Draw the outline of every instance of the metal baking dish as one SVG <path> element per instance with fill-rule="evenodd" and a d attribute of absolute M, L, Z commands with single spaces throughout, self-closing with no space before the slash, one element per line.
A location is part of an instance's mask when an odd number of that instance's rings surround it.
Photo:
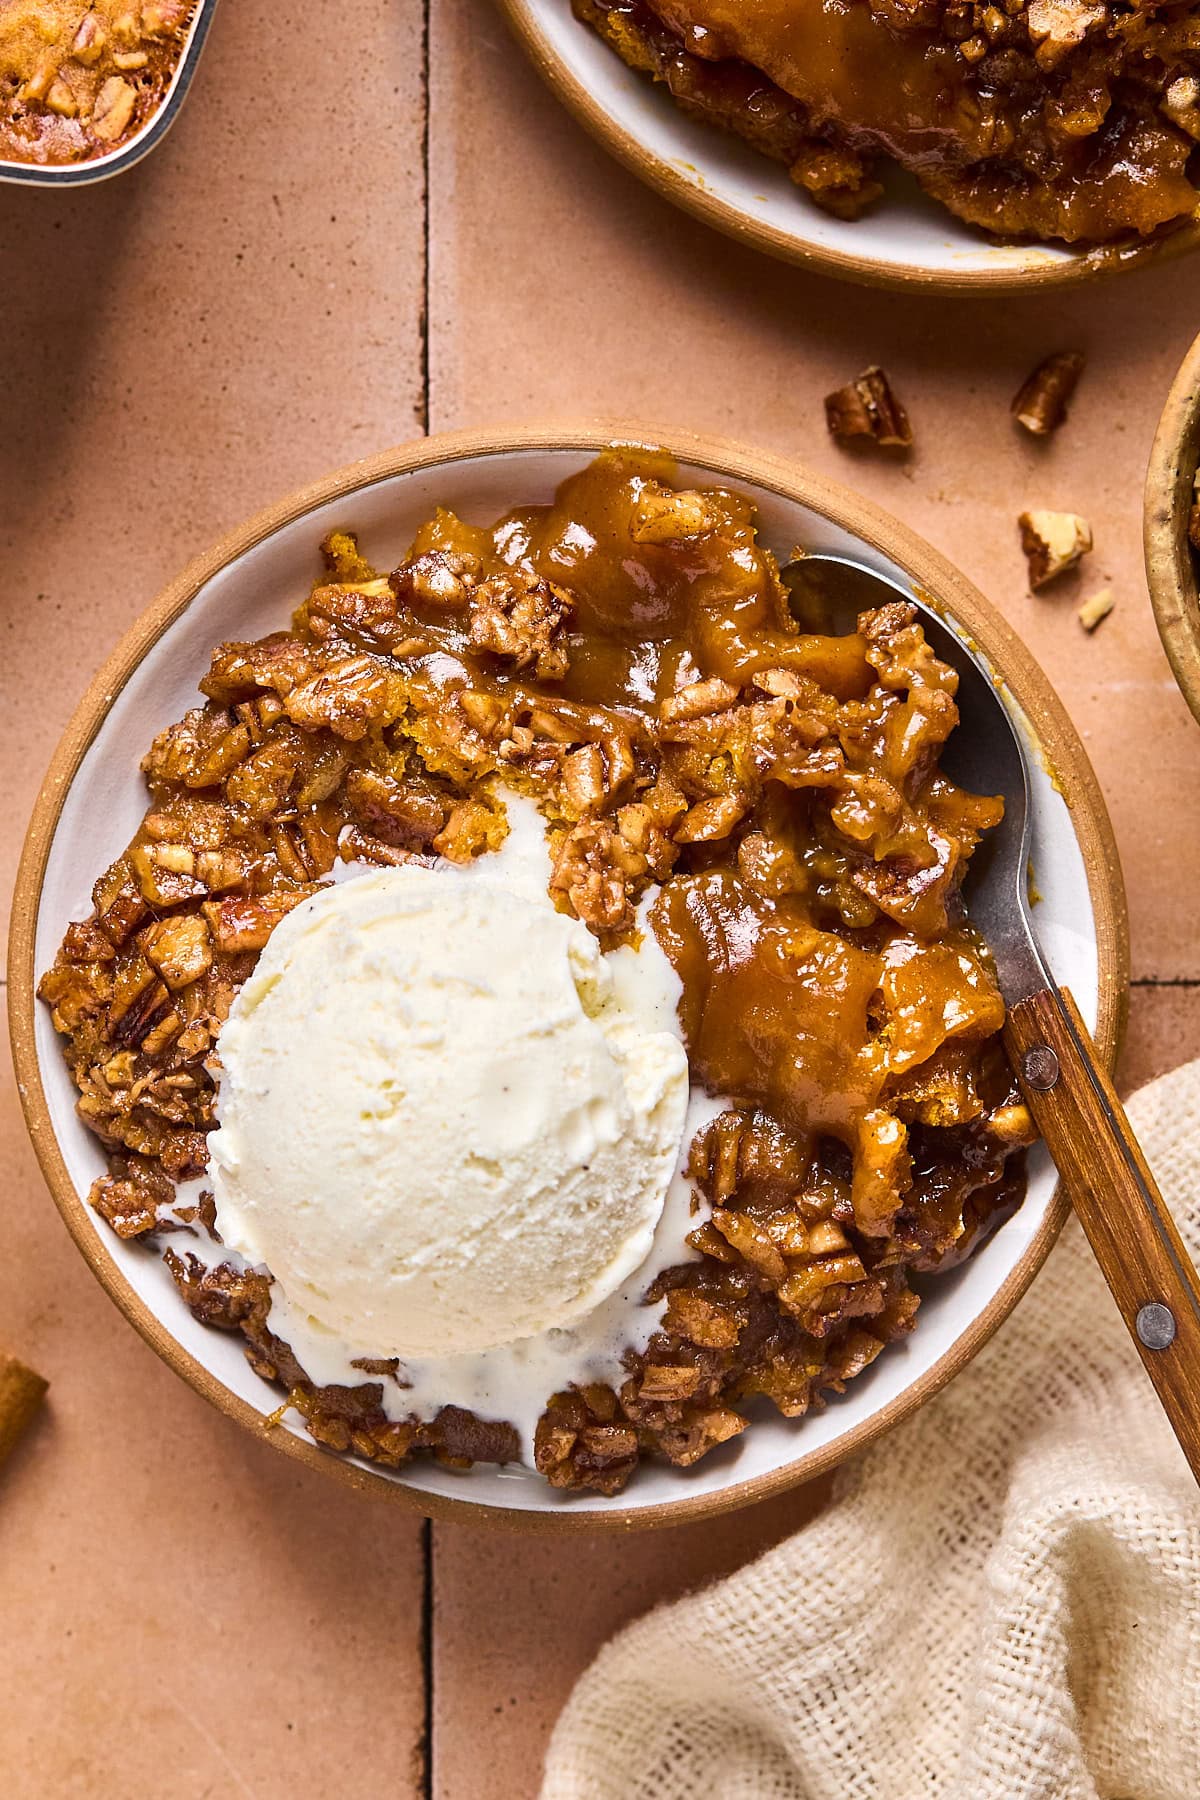
<path fill-rule="evenodd" d="M 16 163 L 0 159 L 0 183 L 50 187 L 79 186 L 98 182 L 120 173 L 142 159 L 165 137 L 180 111 L 202 52 L 217 0 L 197 0 L 185 43 L 169 85 L 157 109 L 134 136 L 113 150 L 79 163 L 52 165 Z"/>

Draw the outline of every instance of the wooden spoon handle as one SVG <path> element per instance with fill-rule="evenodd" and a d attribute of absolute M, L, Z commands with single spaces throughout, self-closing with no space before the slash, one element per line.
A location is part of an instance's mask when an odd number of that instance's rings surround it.
<path fill-rule="evenodd" d="M 1026 1099 L 1195 1478 L 1200 1482 L 1200 1280 L 1135 1138 L 1123 1108 L 1069 992 L 1045 990 L 1011 1007 L 1003 1036 Z"/>

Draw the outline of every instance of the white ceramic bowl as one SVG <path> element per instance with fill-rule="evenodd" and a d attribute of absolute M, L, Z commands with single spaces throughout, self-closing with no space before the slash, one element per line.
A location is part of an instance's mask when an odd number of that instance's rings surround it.
<path fill-rule="evenodd" d="M 1182 252 L 1200 244 L 1200 219 L 1139 246 L 1077 251 L 1060 246 L 994 243 L 924 195 L 913 178 L 895 168 L 886 176 L 886 198 L 858 221 L 841 221 L 822 212 L 803 196 L 782 168 L 737 139 L 685 115 L 663 86 L 628 68 L 592 29 L 575 19 L 569 0 L 498 0 L 517 37 L 555 93 L 606 148 L 668 198 L 732 236 L 786 260 L 811 265 L 836 276 L 887 287 L 1002 291 L 1081 281 Z"/>
<path fill-rule="evenodd" d="M 171 1366 L 240 1423 L 260 1432 L 280 1396 L 249 1370 L 238 1338 L 201 1326 L 190 1315 L 156 1253 L 118 1239 L 83 1201 L 103 1165 L 102 1149 L 76 1118 L 76 1095 L 47 1009 L 32 996 L 36 975 L 51 965 L 67 922 L 88 915 L 92 882 L 132 837 L 147 804 L 138 762 L 155 732 L 197 702 L 196 685 L 218 640 L 264 634 L 283 625 L 319 570 L 318 540 L 335 525 L 356 529 L 376 562 L 399 561 L 415 526 L 440 502 L 482 523 L 514 504 L 547 499 L 564 476 L 582 466 L 613 434 L 591 429 L 460 434 L 420 443 L 353 467 L 261 514 L 190 567 L 147 612 L 94 682 L 53 762 L 34 815 L 18 879 L 10 963 L 14 1048 L 28 1121 L 45 1174 L 76 1241 L 113 1298 Z M 891 1348 L 822 1414 L 789 1423 L 767 1408 L 745 1435 L 686 1472 L 647 1462 L 621 1497 L 559 1496 L 530 1471 L 479 1466 L 464 1476 L 423 1461 L 395 1474 L 322 1451 L 285 1423 L 271 1434 L 278 1446 L 355 1484 L 405 1498 L 422 1509 L 542 1526 L 655 1525 L 741 1504 L 821 1472 L 913 1410 L 958 1369 L 1004 1317 L 1046 1255 L 1065 1211 L 1048 1158 L 1037 1152 L 1024 1205 L 963 1268 L 930 1284 L 915 1334 Z M 1005 692 L 1037 747 L 1033 794 L 1034 850 L 1042 941 L 1057 975 L 1071 986 L 1106 1056 L 1112 1057 L 1127 973 L 1123 892 L 1104 809 L 1081 747 L 1051 690 L 1006 626 L 942 558 L 871 505 L 782 461 L 715 441 L 621 431 L 620 442 L 664 443 L 678 458 L 682 479 L 724 480 L 754 496 L 766 541 L 785 553 L 794 545 L 851 552 L 935 598 L 1002 672 Z"/>

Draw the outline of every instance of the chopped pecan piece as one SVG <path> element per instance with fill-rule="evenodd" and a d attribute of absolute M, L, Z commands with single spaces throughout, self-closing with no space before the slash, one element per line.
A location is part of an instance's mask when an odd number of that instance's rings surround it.
<path fill-rule="evenodd" d="M 196 854 L 183 843 L 151 843 L 135 845 L 128 855 L 141 895 L 154 907 L 169 907 L 200 896 L 205 892 L 203 883 L 196 878 Z"/>
<path fill-rule="evenodd" d="M 1104 588 L 1095 593 L 1079 607 L 1077 614 L 1080 624 L 1089 632 L 1094 631 L 1113 609 L 1115 602 L 1115 596 L 1110 588 Z"/>
<path fill-rule="evenodd" d="M 383 727 L 395 722 L 405 706 L 405 688 L 402 678 L 368 653 L 335 661 L 289 692 L 285 698 L 286 712 L 295 723 L 308 731 L 326 727 L 342 738 L 354 742 L 364 737 L 372 726 Z"/>
<path fill-rule="evenodd" d="M 635 920 L 630 888 L 647 873 L 647 858 L 633 847 L 606 821 L 581 822 L 568 832 L 558 847 L 550 884 L 551 892 L 562 895 L 575 916 L 597 933 L 609 934 L 629 930 Z"/>
<path fill-rule="evenodd" d="M 908 416 L 892 389 L 886 373 L 879 366 L 872 366 L 848 385 L 828 395 L 825 400 L 826 420 L 830 434 L 839 442 L 865 437 L 883 447 L 910 448 L 914 440 Z"/>
<path fill-rule="evenodd" d="M 201 691 L 222 706 L 249 701 L 264 690 L 283 696 L 311 675 L 316 659 L 313 650 L 288 633 L 276 633 L 256 642 L 228 642 L 218 646 L 212 657 L 209 671 L 200 684 Z"/>
<path fill-rule="evenodd" d="M 143 762 L 142 767 L 152 785 L 159 782 L 180 783 L 190 788 L 205 788 L 219 785 L 251 749 L 251 737 L 248 728 L 221 710 L 197 709 L 187 713 L 182 721 L 159 734 Z"/>
<path fill-rule="evenodd" d="M 319 890 L 318 884 L 310 884 L 302 888 L 256 896 L 233 896 L 217 901 L 204 902 L 202 909 L 218 953 L 229 954 L 263 949 L 278 922 L 289 912 Z"/>
<path fill-rule="evenodd" d="M 1069 403 L 1074 393 L 1085 365 L 1085 358 L 1081 352 L 1063 352 L 1050 356 L 1034 369 L 1015 396 L 1011 408 L 1014 418 L 1031 434 L 1041 437 L 1049 436 L 1065 422 Z"/>
<path fill-rule="evenodd" d="M 1200 143 L 1200 75 L 1182 75 L 1171 81 L 1167 88 L 1162 105 L 1162 112 L 1181 130 Z"/>
<path fill-rule="evenodd" d="M 625 843 L 644 858 L 650 873 L 655 879 L 664 880 L 670 873 L 679 854 L 672 833 L 686 810 L 686 802 L 667 776 L 660 772 L 654 786 L 646 790 L 635 800 L 620 807 L 617 814 L 617 829 Z"/>
<path fill-rule="evenodd" d="M 748 809 L 746 800 L 739 795 L 725 795 L 706 798 L 691 806 L 674 830 L 677 843 L 712 842 L 727 837 L 742 819 Z"/>
<path fill-rule="evenodd" d="M 731 1349 L 737 1344 L 742 1324 L 735 1313 L 727 1311 L 703 1295 L 685 1290 L 675 1290 L 668 1295 L 665 1321 L 668 1329 L 694 1344 L 711 1349 Z"/>
<path fill-rule="evenodd" d="M 422 847 L 432 843 L 447 820 L 447 807 L 439 796 L 389 774 L 370 770 L 352 770 L 346 778 L 346 795 L 355 816 L 374 836 L 397 847 Z"/>
<path fill-rule="evenodd" d="M 418 655 L 428 647 L 426 639 L 408 616 L 400 616 L 390 579 L 379 578 L 372 581 L 349 584 L 331 584 L 315 589 L 307 602 L 306 615 L 309 630 L 326 649 L 382 651 L 396 659 Z"/>
<path fill-rule="evenodd" d="M 639 1400 L 644 1403 L 668 1405 L 688 1400 L 695 1392 L 701 1378 L 699 1369 L 694 1366 L 675 1364 L 647 1364 L 637 1385 Z"/>
<path fill-rule="evenodd" d="M 275 735 L 241 762 L 225 781 L 225 793 L 228 800 L 255 821 L 266 820 L 284 808 L 303 759 L 303 748 L 297 732 L 289 736 Z"/>
<path fill-rule="evenodd" d="M 709 536 L 729 526 L 731 517 L 744 515 L 743 504 L 719 491 L 675 490 L 650 481 L 643 486 L 637 501 L 629 533 L 635 543 L 658 544 L 685 542 Z"/>
<path fill-rule="evenodd" d="M 72 1033 L 87 1021 L 104 1014 L 112 995 L 113 983 L 111 971 L 105 962 L 75 963 L 61 959 L 40 979 L 37 996 L 52 1007 L 52 1019 L 55 1030 L 64 1033 Z"/>
<path fill-rule="evenodd" d="M 579 819 L 601 810 L 606 798 L 605 772 L 603 754 L 598 744 L 588 743 L 564 757 L 561 767 L 562 799 L 571 817 Z"/>
<path fill-rule="evenodd" d="M 744 1432 L 748 1421 L 731 1408 L 716 1407 L 708 1409 L 694 1409 L 686 1414 L 681 1424 L 663 1427 L 657 1435 L 659 1447 L 672 1463 L 681 1467 L 690 1467 L 715 1448 Z"/>
<path fill-rule="evenodd" d="M 94 135 L 107 144 L 115 144 L 127 130 L 132 119 L 136 100 L 136 91 L 132 85 L 119 76 L 112 76 L 104 82 L 96 97 L 91 123 Z"/>
<path fill-rule="evenodd" d="M 1039 510 L 1022 513 L 1018 521 L 1023 550 L 1028 562 L 1030 585 L 1034 591 L 1039 590 L 1076 565 L 1094 547 L 1091 526 L 1082 516 L 1073 513 Z"/>
<path fill-rule="evenodd" d="M 121 858 L 110 867 L 94 886 L 92 896 L 98 929 L 116 946 L 124 944 L 146 917 L 148 908 L 133 877 L 132 869 L 127 858 Z"/>
<path fill-rule="evenodd" d="M 559 585 L 515 571 L 511 575 L 493 574 L 472 590 L 470 598 L 470 641 L 474 646 L 509 661 L 518 669 L 532 667 L 538 680 L 561 681 L 568 668 L 568 651 L 562 640 L 564 626 L 573 609 L 572 597 Z"/>
<path fill-rule="evenodd" d="M 454 609 L 465 609 L 482 573 L 478 558 L 471 554 L 452 551 L 429 551 L 420 554 L 396 569 L 389 579 L 394 594 L 399 600 Z"/>
<path fill-rule="evenodd" d="M 739 690 L 720 678 L 713 677 L 692 683 L 666 698 L 660 706 L 660 718 L 664 724 L 671 724 L 723 711 L 735 705 L 739 698 Z"/>
<path fill-rule="evenodd" d="M 1092 31 L 1103 27 L 1108 21 L 1108 10 L 1102 0 L 1030 0 L 1026 13 L 1029 36 L 1036 49 L 1036 61 L 1043 70 L 1052 70 Z"/>
<path fill-rule="evenodd" d="M 94 1181 L 88 1196 L 89 1203 L 122 1239 L 126 1240 L 142 1236 L 156 1228 L 158 1221 L 156 1204 L 171 1193 L 170 1183 L 165 1183 L 166 1195 L 157 1194 L 152 1186 L 131 1176 L 119 1179 L 106 1175 Z"/>
<path fill-rule="evenodd" d="M 211 967 L 213 956 L 210 934 L 204 918 L 195 914 L 184 914 L 162 920 L 148 927 L 139 940 L 147 960 L 158 972 L 169 990 L 176 992 L 196 981 Z"/>

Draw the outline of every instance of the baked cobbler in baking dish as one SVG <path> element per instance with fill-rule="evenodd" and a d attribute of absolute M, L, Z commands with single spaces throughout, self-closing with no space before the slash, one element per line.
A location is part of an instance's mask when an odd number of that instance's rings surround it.
<path fill-rule="evenodd" d="M 162 102 L 186 42 L 196 0 L 157 0 L 152 4 L 129 4 L 129 0 L 95 0 L 88 6 L 73 0 L 0 0 L 0 160 L 55 165 L 79 162 L 105 154 L 134 137 Z"/>

